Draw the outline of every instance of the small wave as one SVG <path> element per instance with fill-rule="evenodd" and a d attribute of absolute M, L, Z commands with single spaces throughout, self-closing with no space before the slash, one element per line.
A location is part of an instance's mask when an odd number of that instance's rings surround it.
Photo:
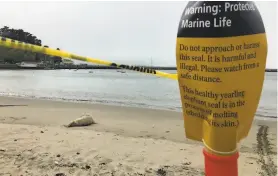
<path fill-rule="evenodd" d="M 166 110 L 182 112 L 182 107 L 180 106 L 175 105 L 171 106 L 164 104 L 166 105 L 158 105 L 151 101 L 147 103 L 141 102 L 136 102 L 127 100 L 123 100 L 107 99 L 87 99 L 69 98 L 52 96 L 52 97 L 39 96 L 29 95 L 19 93 L 11 92 L 0 92 L 0 96 L 16 97 L 21 98 L 28 98 L 35 99 L 63 101 L 67 102 L 86 103 L 93 103 L 111 105 L 129 107 L 135 107 L 151 109 Z M 266 107 L 261 107 L 263 108 L 259 108 L 256 114 L 257 117 L 266 118 L 277 119 L 277 116 L 273 110 L 273 109 Z"/>
<path fill-rule="evenodd" d="M 28 95 L 21 94 L 17 93 L 12 93 L 0 92 L 0 96 L 14 97 L 25 98 L 36 98 L 36 96 Z"/>
<path fill-rule="evenodd" d="M 269 115 L 265 115 L 256 113 L 256 116 L 259 117 L 272 118 L 277 118 L 277 116 Z"/>

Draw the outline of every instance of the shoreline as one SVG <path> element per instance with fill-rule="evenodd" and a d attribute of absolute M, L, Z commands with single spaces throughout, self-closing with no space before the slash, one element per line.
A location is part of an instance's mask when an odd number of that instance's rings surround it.
<path fill-rule="evenodd" d="M 6 97 L 0 96 L 0 101 L 2 105 L 0 108 L 0 123 L 24 124 L 29 125 L 37 125 L 62 126 L 79 117 L 83 114 L 90 114 L 97 121 L 98 125 L 86 127 L 82 127 L 85 129 L 94 130 L 104 132 L 110 132 L 130 137 L 145 137 L 157 139 L 164 139 L 176 142 L 187 143 L 185 142 L 202 144 L 199 142 L 195 142 L 191 140 L 186 140 L 184 132 L 184 121 L 182 112 L 147 108 L 119 106 L 93 103 L 60 101 L 28 98 L 24 98 Z M 257 119 L 255 116 L 249 134 L 254 133 L 259 126 L 268 126 L 276 135 L 277 123 L 277 119 L 268 118 L 262 119 Z M 1 116 L 25 116 L 30 118 L 21 120 L 14 118 L 1 121 Z M 50 118 L 51 116 L 60 117 L 56 119 Z M 133 125 L 137 125 L 137 129 L 132 128 Z M 36 116 L 40 113 L 40 117 Z M 19 110 L 21 113 L 17 114 Z"/>
<path fill-rule="evenodd" d="M 146 134 L 142 136 L 148 136 L 147 132 L 143 130 L 154 126 L 159 127 L 154 123 L 168 120 L 167 123 L 170 123 L 170 128 L 174 128 L 178 127 L 182 134 L 177 137 L 171 136 L 170 138 L 175 141 L 184 141 L 183 136 L 184 131 L 183 128 L 183 120 L 181 112 L 171 111 L 165 110 L 149 109 L 137 107 L 131 107 L 108 105 L 81 102 L 75 103 L 76 102 L 58 101 L 46 100 L 27 98 L 4 97 L 0 95 L 0 100 L 1 104 L 12 105 L 14 106 L 0 107 L 0 116 L 20 116 L 16 111 L 21 111 L 20 117 L 29 116 L 29 120 L 26 119 L 22 120 L 14 120 L 16 121 L 8 120 L 4 121 L 4 123 L 9 123 L 11 122 L 19 124 L 61 126 L 79 117 L 85 113 L 91 114 L 98 124 L 98 122 L 105 125 L 94 126 L 93 130 L 99 130 L 109 132 L 124 133 L 120 131 L 126 130 L 132 132 L 125 135 L 132 136 L 140 136 L 139 133 Z M 126 124 L 136 124 L 141 129 L 141 133 L 138 129 L 136 133 L 132 133 L 133 128 L 125 125 Z M 56 121 L 48 116 L 56 116 L 58 115 L 63 117 Z M 118 121 L 121 123 L 117 125 L 110 125 L 108 121 L 114 122 Z M 41 116 L 40 118 L 35 115 L 40 112 Z M 166 130 L 161 129 L 159 132 L 165 133 Z M 151 123 L 145 127 L 145 122 Z M 154 139 L 159 137 L 153 134 Z M 159 124 L 164 127 L 164 122 Z M 92 127 L 83 127 L 89 129 Z"/>
<path fill-rule="evenodd" d="M 20 99 L 34 100 L 51 101 L 56 102 L 75 103 L 87 104 L 96 105 L 101 105 L 108 106 L 123 107 L 132 108 L 147 109 L 156 110 L 167 111 L 183 113 L 182 112 L 182 110 L 177 109 L 179 108 L 175 108 L 155 107 L 149 106 L 148 104 L 140 105 L 130 105 L 124 104 L 121 102 L 116 102 L 112 103 L 112 102 L 98 101 L 94 101 L 78 99 L 71 99 L 61 98 L 41 97 L 36 97 L 17 95 L 6 95 L 0 94 L 0 98 L 2 97 Z M 277 116 L 270 116 L 259 114 L 255 114 L 254 120 L 261 120 L 274 121 L 278 121 Z"/>
<path fill-rule="evenodd" d="M 105 70 L 109 69 L 116 70 L 121 69 L 128 70 L 130 69 L 118 68 L 110 66 L 101 65 L 97 66 L 93 65 L 85 65 L 87 66 L 80 65 L 76 65 L 74 64 L 70 66 L 62 66 L 50 68 L 51 69 L 44 67 L 22 67 L 18 66 L 15 64 L 1 64 L 0 62 L 0 70 L 73 70 L 77 69 L 84 70 Z M 138 67 L 142 67 L 160 71 L 162 70 L 171 71 L 177 71 L 177 68 L 172 66 L 151 66 L 153 67 L 147 66 L 140 66 Z M 278 69 L 272 68 L 267 68 L 266 67 L 265 72 L 278 72 Z M 28 64 L 28 61 L 27 62 Z"/>
<path fill-rule="evenodd" d="M 202 143 L 189 140 L 185 138 L 182 113 L 178 112 L 140 108 L 95 104 L 19 98 L 0 96 L 0 137 L 1 141 L 0 152 L 0 162 L 1 172 L 8 173 L 12 175 L 39 175 L 43 173 L 53 175 L 61 173 L 68 175 L 92 175 L 96 173 L 103 176 L 120 175 L 142 175 L 151 176 L 166 173 L 170 176 L 174 174 L 178 176 L 187 175 L 191 176 L 202 175 L 204 166 L 202 151 Z M 277 166 L 277 125 L 273 121 L 263 120 L 254 120 L 252 127 L 247 138 L 240 142 L 239 175 L 250 176 L 260 175 L 259 172 L 267 173 L 274 172 Z M 62 126 L 79 117 L 84 113 L 92 115 L 97 124 L 87 127 L 67 128 Z"/>
<path fill-rule="evenodd" d="M 38 97 L 32 96 L 34 97 L 29 96 L 13 95 L 6 95 L 0 94 L 0 99 L 1 97 L 19 99 L 34 100 L 51 101 L 56 102 L 75 103 L 87 104 L 96 105 L 112 106 L 119 107 L 135 108 L 144 109 L 159 110 L 163 111 L 180 112 L 180 113 L 183 111 L 176 109 L 178 108 L 166 108 L 160 107 L 162 108 L 156 107 L 152 107 L 147 104 L 142 105 L 140 106 L 136 106 L 124 104 L 121 102 L 114 102 L 116 103 L 105 101 L 106 100 L 100 101 L 94 101 L 78 99 L 72 99 L 60 98 L 42 97 Z M 104 103 L 105 102 L 107 103 Z"/>

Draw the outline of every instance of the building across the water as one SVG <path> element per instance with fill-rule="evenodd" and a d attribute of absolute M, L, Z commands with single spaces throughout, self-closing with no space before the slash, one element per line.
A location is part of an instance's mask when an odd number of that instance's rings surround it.
<path fill-rule="evenodd" d="M 42 62 L 29 62 L 23 61 L 25 62 L 16 63 L 17 67 L 20 69 L 43 69 L 45 66 L 46 65 Z"/>
<path fill-rule="evenodd" d="M 75 63 L 70 59 L 62 59 L 62 62 L 59 64 L 64 65 L 73 65 Z"/>
<path fill-rule="evenodd" d="M 21 63 L 17 63 L 16 65 L 22 68 L 37 68 L 39 63 L 37 62 L 19 62 Z"/>

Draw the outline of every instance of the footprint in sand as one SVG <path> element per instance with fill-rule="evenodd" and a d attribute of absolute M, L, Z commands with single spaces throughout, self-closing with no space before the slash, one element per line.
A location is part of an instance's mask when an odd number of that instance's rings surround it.
<path fill-rule="evenodd" d="M 97 149 L 92 149 L 90 150 L 86 152 L 85 151 L 85 156 L 88 156 L 95 155 L 95 154 L 97 151 Z"/>

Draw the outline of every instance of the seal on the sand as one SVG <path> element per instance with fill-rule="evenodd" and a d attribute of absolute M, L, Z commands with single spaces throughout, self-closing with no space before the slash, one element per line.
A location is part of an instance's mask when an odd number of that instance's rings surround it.
<path fill-rule="evenodd" d="M 83 115 L 79 118 L 71 122 L 67 125 L 64 126 L 68 127 L 72 127 L 83 126 L 88 126 L 94 124 L 96 124 L 91 115 L 86 115 L 88 114 L 84 115 Z"/>

